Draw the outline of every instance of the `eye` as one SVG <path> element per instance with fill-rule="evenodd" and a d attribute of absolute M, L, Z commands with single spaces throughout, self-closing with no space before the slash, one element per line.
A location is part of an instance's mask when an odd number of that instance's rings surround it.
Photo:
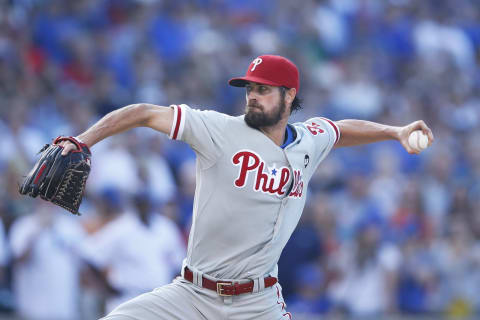
<path fill-rule="evenodd" d="M 259 86 L 259 89 L 258 89 L 260 93 L 263 93 L 267 91 L 267 87 L 265 86 Z"/>

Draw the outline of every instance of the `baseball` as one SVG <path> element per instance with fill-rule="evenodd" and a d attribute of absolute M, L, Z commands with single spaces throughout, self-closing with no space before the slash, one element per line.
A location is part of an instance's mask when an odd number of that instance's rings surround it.
<path fill-rule="evenodd" d="M 409 136 L 408 142 L 410 146 L 411 147 L 418 150 L 423 150 L 427 148 L 429 140 L 428 141 L 428 136 L 421 131 L 422 130 L 417 130 L 412 132 Z"/>

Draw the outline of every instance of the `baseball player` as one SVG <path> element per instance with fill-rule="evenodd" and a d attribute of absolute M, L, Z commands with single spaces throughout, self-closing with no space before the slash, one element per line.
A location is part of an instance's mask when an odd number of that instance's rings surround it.
<path fill-rule="evenodd" d="M 292 318 L 283 300 L 281 287 L 277 279 L 277 262 L 283 249 L 296 226 L 304 208 L 308 183 L 318 166 L 334 147 L 352 146 L 386 140 L 398 140 L 409 153 L 420 153 L 408 145 L 408 135 L 415 130 L 421 130 L 428 135 L 430 145 L 433 141 L 432 132 L 423 121 L 417 121 L 403 127 L 394 127 L 366 121 L 352 120 L 333 121 L 322 117 L 316 117 L 303 122 L 289 124 L 288 120 L 292 111 L 298 108 L 299 72 L 294 63 L 284 57 L 272 55 L 262 55 L 251 61 L 245 76 L 231 79 L 229 85 L 246 88 L 246 114 L 236 117 L 213 111 L 195 110 L 184 104 L 165 107 L 143 103 L 126 106 L 107 115 L 77 137 L 90 147 L 108 137 L 135 127 L 144 126 L 168 134 L 171 139 L 184 141 L 197 153 L 196 168 L 197 183 L 194 202 L 193 220 L 188 243 L 188 251 L 179 277 L 169 284 L 142 295 L 119 306 L 103 319 L 113 320 L 180 319 L 184 320 L 201 319 L 246 319 L 267 320 Z M 63 155 L 76 148 L 69 141 L 63 141 Z"/>

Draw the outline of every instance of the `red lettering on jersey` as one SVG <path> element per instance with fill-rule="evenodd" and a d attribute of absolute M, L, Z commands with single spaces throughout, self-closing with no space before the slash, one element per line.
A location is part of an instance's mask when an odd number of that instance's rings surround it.
<path fill-rule="evenodd" d="M 269 192 L 273 193 L 272 189 L 273 185 L 273 179 L 271 182 L 269 187 L 266 186 L 269 182 L 269 175 L 263 172 L 265 163 L 262 161 L 258 168 L 256 178 L 255 191 L 259 191 L 260 190 L 264 192 Z M 262 187 L 260 186 L 262 183 Z"/>
<path fill-rule="evenodd" d="M 278 189 L 279 195 L 282 195 L 286 193 L 283 191 L 282 190 L 286 185 L 289 180 L 290 176 L 290 170 L 287 168 L 282 168 L 280 182 Z"/>
<path fill-rule="evenodd" d="M 259 157 L 255 154 L 251 152 L 247 151 L 241 151 L 234 155 L 232 159 L 233 164 L 237 165 L 241 163 L 241 167 L 240 172 L 238 177 L 234 182 L 236 186 L 241 188 L 245 186 L 248 171 L 253 170 L 259 166 L 260 161 Z M 250 159 L 254 162 L 250 164 Z"/>
<path fill-rule="evenodd" d="M 324 130 L 319 127 L 321 126 L 314 122 L 310 123 L 312 124 L 306 125 L 307 128 L 314 136 L 320 133 L 324 133 Z"/>
<path fill-rule="evenodd" d="M 291 197 L 295 197 L 299 198 L 302 197 L 304 184 L 303 181 L 302 177 L 301 172 L 300 170 L 294 170 L 293 176 L 294 182 L 293 180 L 293 185 L 291 193 L 288 195 Z"/>
<path fill-rule="evenodd" d="M 249 172 L 255 172 L 255 178 L 254 191 L 278 195 L 281 196 L 285 194 L 284 190 L 290 178 L 290 171 L 287 167 L 275 168 L 274 166 L 271 173 L 268 167 L 265 173 L 266 163 L 259 156 L 252 152 L 248 151 L 240 151 L 231 158 L 234 165 L 240 165 L 240 171 L 238 176 L 234 183 L 236 187 L 243 188 L 246 184 Z"/>

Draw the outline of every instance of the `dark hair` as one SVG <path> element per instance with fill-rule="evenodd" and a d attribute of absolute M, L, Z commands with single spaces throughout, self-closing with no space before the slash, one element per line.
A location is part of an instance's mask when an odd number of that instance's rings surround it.
<path fill-rule="evenodd" d="M 296 95 L 293 100 L 291 106 L 290 114 L 291 114 L 295 111 L 302 109 L 302 107 L 303 99 L 300 98 Z M 281 88 L 281 95 L 283 99 L 285 96 L 285 91 L 291 89 L 283 86 Z"/>

